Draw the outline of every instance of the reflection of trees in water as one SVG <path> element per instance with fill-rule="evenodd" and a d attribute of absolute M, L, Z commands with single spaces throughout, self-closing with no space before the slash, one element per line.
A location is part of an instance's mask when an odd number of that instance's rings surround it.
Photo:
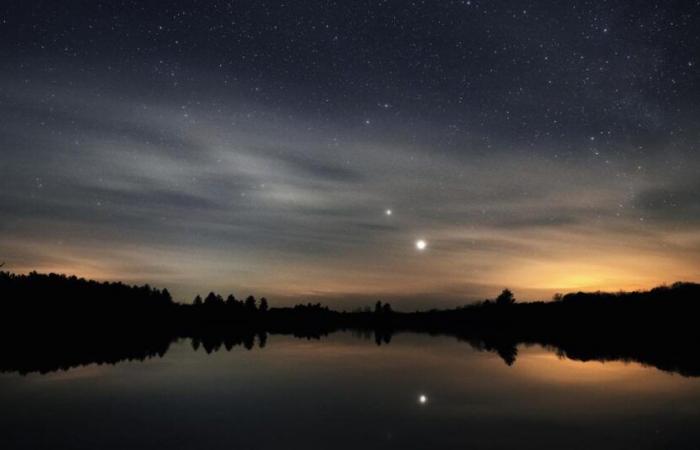
<path fill-rule="evenodd" d="M 483 351 L 494 352 L 498 354 L 508 366 L 512 366 L 515 362 L 518 355 L 517 344 L 505 341 L 505 342 L 486 341 L 474 338 L 470 338 L 466 340 L 473 348 L 479 351 Z"/>
<path fill-rule="evenodd" d="M 251 332 L 243 334 L 217 334 L 195 335 L 190 338 L 193 350 L 197 351 L 201 346 L 207 354 L 219 351 L 223 348 L 227 351 L 231 351 L 235 346 L 242 346 L 248 350 L 252 350 L 255 347 L 256 341 L 259 348 L 263 348 L 266 346 L 268 333 L 265 331 Z"/>
<path fill-rule="evenodd" d="M 320 339 L 328 334 L 310 330 L 297 330 L 293 333 L 261 330 L 248 330 L 241 332 L 226 332 L 216 330 L 176 335 L 148 332 L 135 332 L 127 336 L 108 333 L 93 333 L 88 340 L 83 334 L 49 338 L 22 340 L 3 338 L 1 346 L 0 372 L 34 373 L 47 373 L 92 364 L 115 364 L 128 361 L 141 361 L 165 355 L 173 341 L 188 339 L 194 352 L 202 350 L 208 354 L 221 351 L 230 351 L 237 347 L 248 350 L 266 348 L 269 334 L 286 334 L 301 339 Z M 672 346 L 644 344 L 632 346 L 627 343 L 614 342 L 585 344 L 581 342 L 546 340 L 529 340 L 517 341 L 503 335 L 452 335 L 479 351 L 494 352 L 509 366 L 516 364 L 519 344 L 540 345 L 562 357 L 582 361 L 613 361 L 634 362 L 687 376 L 700 376 L 700 359 L 696 351 L 688 348 L 682 343 Z M 351 329 L 352 334 L 358 338 L 375 342 L 377 346 L 390 345 L 394 331 L 387 329 Z M 402 330 L 399 332 L 416 332 L 409 330 Z"/>
<path fill-rule="evenodd" d="M 67 334 L 24 337 L 19 339 L 15 336 L 4 336 L 0 345 L 0 372 L 17 372 L 23 374 L 35 372 L 46 373 L 92 364 L 115 364 L 127 361 L 143 361 L 151 358 L 165 356 L 172 342 L 171 336 L 149 333 L 141 333 L 125 335 L 114 334 L 114 337 L 96 332 L 88 334 Z"/>

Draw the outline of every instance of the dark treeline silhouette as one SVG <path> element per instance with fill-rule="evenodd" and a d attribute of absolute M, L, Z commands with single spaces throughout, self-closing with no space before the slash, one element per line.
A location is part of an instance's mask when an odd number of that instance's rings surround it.
<path fill-rule="evenodd" d="M 40 274 L 33 272 L 27 275 L 19 275 L 0 271 L 0 294 L 2 301 L 3 316 L 11 320 L 18 318 L 49 319 L 53 317 L 69 318 L 83 316 L 87 319 L 96 319 L 107 314 L 112 317 L 126 316 L 134 320 L 160 313 L 175 305 L 167 289 L 159 290 L 146 285 L 142 286 L 131 286 L 120 283 L 99 282 L 76 277 L 54 274 Z"/>
<path fill-rule="evenodd" d="M 455 336 L 480 350 L 497 352 L 509 366 L 516 361 L 518 344 L 538 344 L 546 346 L 566 357 L 579 360 L 612 360 L 633 361 L 689 376 L 700 376 L 700 330 L 697 325 L 700 309 L 700 284 L 678 283 L 642 292 L 618 293 L 576 293 L 555 296 L 554 301 L 519 303 L 511 291 L 506 289 L 494 299 L 454 309 L 407 313 L 394 311 L 389 303 L 380 303 L 351 312 L 334 311 L 317 303 L 280 308 L 270 307 L 266 298 L 223 296 L 212 292 L 203 298 L 197 295 L 191 304 L 175 303 L 166 289 L 129 286 L 119 283 L 102 283 L 63 275 L 31 273 L 25 276 L 0 271 L 0 371 L 27 373 L 59 370 L 91 363 L 114 363 L 125 360 L 140 360 L 165 354 L 173 340 L 189 337 L 194 348 L 210 352 L 241 346 L 248 349 L 266 346 L 268 334 L 287 334 L 302 338 L 319 338 L 340 330 L 351 330 L 362 336 L 373 337 L 377 345 L 389 344 L 395 332 L 414 332 Z"/>

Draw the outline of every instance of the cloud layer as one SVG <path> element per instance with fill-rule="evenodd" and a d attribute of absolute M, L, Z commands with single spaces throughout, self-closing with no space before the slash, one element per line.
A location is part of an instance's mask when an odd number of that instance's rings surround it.
<path fill-rule="evenodd" d="M 48 270 L 172 286 L 183 299 L 205 289 L 258 292 L 294 301 L 311 298 L 351 305 L 357 299 L 390 298 L 411 308 L 439 300 L 452 304 L 492 294 L 505 284 L 522 291 L 524 296 L 549 296 L 555 290 L 640 287 L 698 276 L 697 189 L 693 177 L 697 165 L 687 163 L 672 180 L 654 170 L 655 160 L 646 159 L 631 169 L 623 160 L 595 166 L 579 160 L 556 160 L 549 151 L 444 151 L 385 134 L 366 125 L 359 129 L 304 117 L 289 117 L 243 99 L 228 99 L 229 108 L 130 95 L 128 86 L 96 95 L 90 89 L 43 85 L 25 89 L 14 80 L 3 81 L 3 157 L 0 209 L 3 217 L 0 249 L 15 271 Z M 429 251 L 417 254 L 412 243 L 419 237 L 429 241 Z"/>

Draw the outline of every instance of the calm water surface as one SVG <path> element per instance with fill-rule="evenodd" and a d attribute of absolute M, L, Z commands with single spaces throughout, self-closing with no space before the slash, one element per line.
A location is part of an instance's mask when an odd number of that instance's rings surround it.
<path fill-rule="evenodd" d="M 43 375 L 0 374 L 0 449 L 31 448 L 131 449 L 138 448 L 176 448 L 249 449 L 476 448 L 637 449 L 700 448 L 700 378 L 688 378 L 632 363 L 612 362 L 582 362 L 562 359 L 542 347 L 519 347 L 517 361 L 510 367 L 494 353 L 476 351 L 467 344 L 448 337 L 407 334 L 395 335 L 390 345 L 377 346 L 373 340 L 360 339 L 348 333 L 338 333 L 318 341 L 271 335 L 264 349 L 247 350 L 241 346 L 208 354 L 201 348 L 195 352 L 189 339 L 174 343 L 164 357 L 112 365 L 94 365 Z"/>

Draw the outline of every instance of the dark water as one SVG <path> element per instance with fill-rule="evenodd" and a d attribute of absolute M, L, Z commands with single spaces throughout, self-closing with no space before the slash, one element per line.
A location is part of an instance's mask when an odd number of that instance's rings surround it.
<path fill-rule="evenodd" d="M 373 340 L 359 339 L 348 333 L 337 333 L 321 340 L 304 340 L 271 334 L 264 349 L 247 350 L 240 346 L 208 354 L 201 348 L 194 352 L 189 339 L 174 343 L 164 357 L 112 365 L 93 365 L 41 375 L 0 374 L 0 449 L 31 448 L 129 449 L 140 448 L 172 448 L 257 449 L 469 448 L 636 449 L 700 448 L 700 378 L 690 378 L 629 362 L 583 362 L 564 359 L 538 346 L 519 348 L 517 362 L 508 367 L 496 353 L 480 352 L 452 338 L 398 333 L 389 345 L 376 346 Z"/>

